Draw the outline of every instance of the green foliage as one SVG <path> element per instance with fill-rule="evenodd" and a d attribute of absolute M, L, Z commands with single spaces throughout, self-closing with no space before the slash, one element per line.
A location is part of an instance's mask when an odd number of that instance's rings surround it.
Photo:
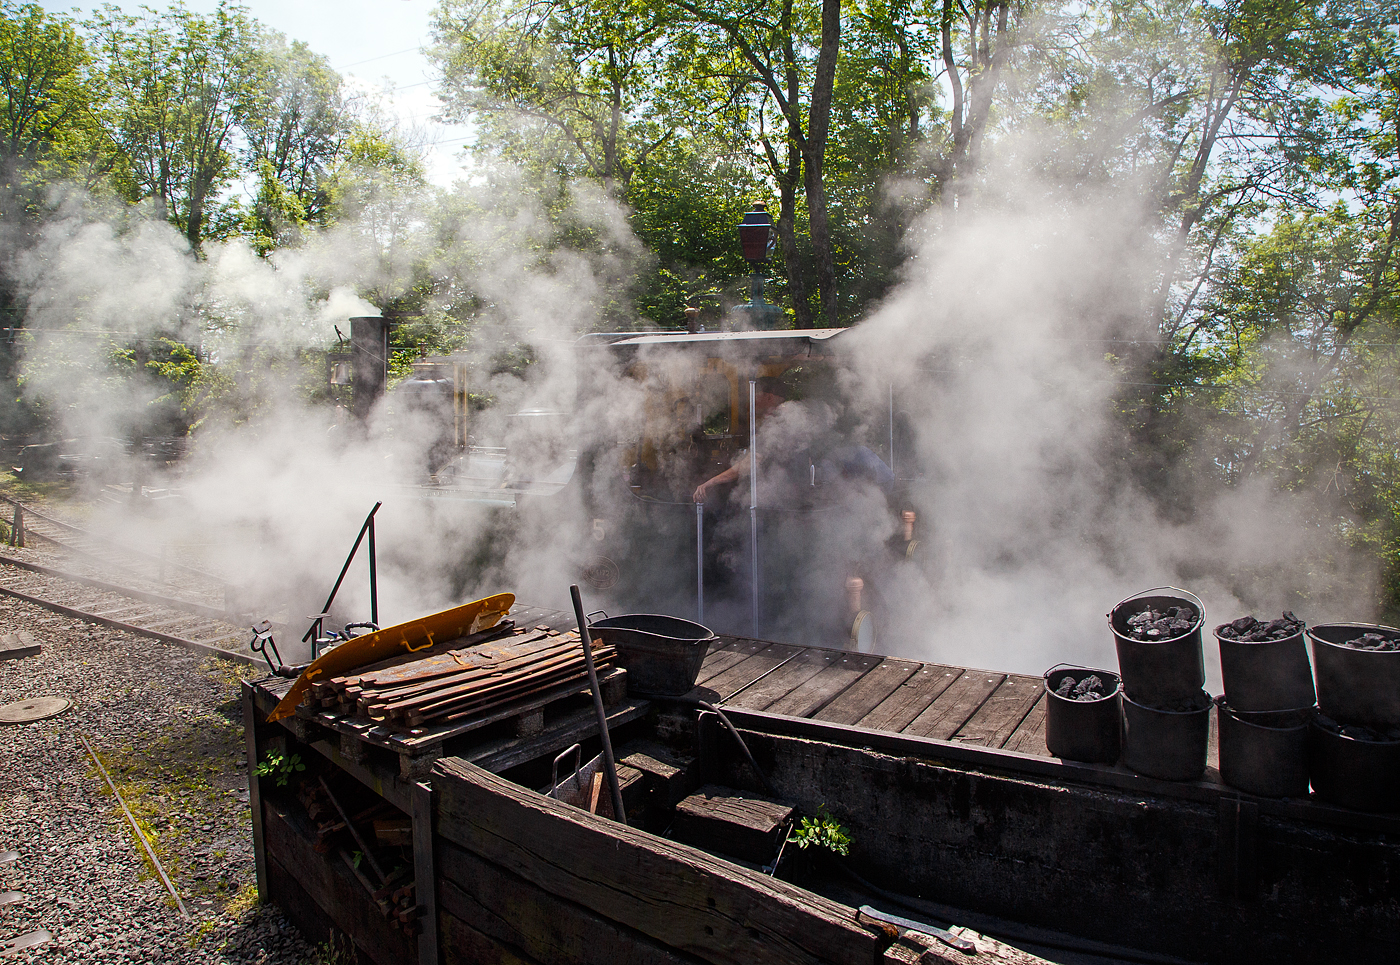
<path fill-rule="evenodd" d="M 840 856 L 848 856 L 852 842 L 849 830 L 830 816 L 823 804 L 815 817 L 804 817 L 787 840 L 804 850 L 810 847 L 820 848 Z"/>
<path fill-rule="evenodd" d="M 246 170 L 256 172 L 259 188 L 245 225 L 260 253 L 297 242 L 305 227 L 327 224 L 334 209 L 329 175 L 345 157 L 356 124 L 342 89 L 342 82 L 323 56 L 313 53 L 303 42 L 289 42 L 279 33 L 264 30 L 255 52 L 255 72 L 247 109 L 240 121 L 245 143 L 242 154 Z"/>
<path fill-rule="evenodd" d="M 108 138 L 116 145 L 121 159 L 113 178 L 129 202 L 150 201 L 157 215 L 177 225 L 195 250 L 213 229 L 231 221 L 220 194 L 239 174 L 234 151 L 237 126 L 251 112 L 254 96 L 257 26 L 242 8 L 221 3 L 211 15 L 195 14 L 178 2 L 163 14 L 147 9 L 134 16 L 107 4 L 88 23 L 98 73 L 105 96 L 94 113 Z"/>
<path fill-rule="evenodd" d="M 259 762 L 255 769 L 255 774 L 260 777 L 273 777 L 277 786 L 286 786 L 294 774 L 306 770 L 306 766 L 297 754 L 285 755 L 275 751 L 269 751 L 263 761 Z"/>
<path fill-rule="evenodd" d="M 24 165 L 30 174 L 51 177 L 71 173 L 81 161 L 98 149 L 87 105 L 96 92 L 88 79 L 89 52 L 73 24 L 61 15 L 48 14 L 36 4 L 15 5 L 11 0 L 0 0 L 0 154 L 7 168 Z"/>

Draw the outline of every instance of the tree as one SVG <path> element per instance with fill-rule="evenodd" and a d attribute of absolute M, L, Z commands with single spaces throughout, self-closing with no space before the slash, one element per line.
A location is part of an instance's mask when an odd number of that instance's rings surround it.
<path fill-rule="evenodd" d="M 625 193 L 636 170 L 655 150 L 672 138 L 675 119 L 657 94 L 661 84 L 665 13 L 639 0 L 595 0 L 577 3 L 543 3 L 489 0 L 447 0 L 435 14 L 436 59 L 443 73 L 439 91 L 450 116 L 460 120 L 470 117 L 487 124 L 495 148 L 519 160 L 537 159 L 548 141 L 554 145 L 543 154 L 564 169 L 598 179 L 611 192 Z M 548 131 L 545 141 L 530 139 L 525 150 L 514 150 L 524 124 Z"/>
<path fill-rule="evenodd" d="M 91 93 L 84 77 L 89 58 L 84 43 L 71 22 L 30 3 L 19 7 L 9 0 L 0 0 L 0 156 L 11 171 L 21 165 L 30 166 L 69 155 L 78 148 L 84 130 L 90 126 L 86 106 Z"/>
<path fill-rule="evenodd" d="M 157 216 L 176 222 L 195 251 L 209 233 L 227 231 L 232 225 L 220 222 L 219 194 L 237 175 L 235 144 L 237 127 L 250 113 L 254 92 L 257 27 L 242 8 L 222 3 L 211 16 L 194 14 L 178 2 L 162 15 L 148 9 L 138 16 L 129 15 L 108 4 L 89 23 L 97 65 L 105 83 L 107 96 L 97 115 L 124 159 L 116 179 L 130 201 L 151 200 Z"/>
<path fill-rule="evenodd" d="M 240 127 L 245 141 L 241 152 L 245 169 L 256 174 L 260 186 L 250 214 L 249 227 L 261 251 L 292 241 L 303 226 L 326 223 L 330 214 L 332 194 L 328 183 L 329 175 L 343 157 L 356 121 L 344 95 L 342 81 L 323 56 L 313 53 L 303 42 L 289 42 L 280 32 L 263 31 L 256 51 L 255 74 Z"/>
<path fill-rule="evenodd" d="M 805 201 L 811 261 L 817 289 L 818 313 L 825 325 L 837 325 L 835 274 L 824 173 L 842 28 L 841 0 L 774 0 L 757 5 L 669 0 L 690 18 L 678 26 L 691 34 L 684 45 L 696 53 L 694 69 L 702 78 L 722 80 L 731 90 L 730 101 L 736 112 L 738 129 L 746 125 L 778 189 L 779 207 L 776 224 L 797 328 L 812 328 L 814 323 L 797 231 L 799 193 Z M 769 130 L 769 117 L 776 114 L 777 136 Z"/>

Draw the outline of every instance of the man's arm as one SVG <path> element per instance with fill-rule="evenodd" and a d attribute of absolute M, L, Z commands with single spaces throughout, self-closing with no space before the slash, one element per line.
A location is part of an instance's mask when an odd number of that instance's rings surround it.
<path fill-rule="evenodd" d="M 748 474 L 749 467 L 747 458 L 740 458 L 729 468 L 712 477 L 699 485 L 694 492 L 693 496 L 694 502 L 704 502 L 709 490 L 715 486 L 737 481 Z"/>

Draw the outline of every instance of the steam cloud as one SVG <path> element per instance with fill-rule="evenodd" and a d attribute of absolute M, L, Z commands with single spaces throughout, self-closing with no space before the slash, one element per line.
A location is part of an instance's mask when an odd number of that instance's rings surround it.
<path fill-rule="evenodd" d="M 383 499 L 378 525 L 381 623 L 392 623 L 487 592 L 513 590 L 522 601 L 563 608 L 588 549 L 589 516 L 629 499 L 612 442 L 636 436 L 649 417 L 643 388 L 601 359 L 575 366 L 574 336 L 597 325 L 609 293 L 643 255 L 619 208 L 605 197 L 578 192 L 568 216 L 601 240 L 590 250 L 550 249 L 551 222 L 502 171 L 486 184 L 437 197 L 370 196 L 358 219 L 263 260 L 238 243 L 211 245 L 204 260 L 192 259 L 175 229 L 72 195 L 26 247 L 7 253 L 8 269 L 29 299 L 24 391 L 45 401 L 68 437 L 119 438 L 149 415 L 154 395 L 139 381 L 106 378 L 112 342 L 167 337 L 200 346 L 232 383 L 234 406 L 203 424 L 174 484 L 184 497 L 154 508 L 98 503 L 92 525 L 143 543 L 176 544 L 248 588 L 248 601 L 299 630 L 319 606 L 366 511 Z M 1287 498 L 1266 485 L 1200 491 L 1189 521 L 1165 519 L 1131 480 L 1112 404 L 1125 371 L 1109 357 L 1134 339 L 1154 339 L 1143 309 L 1158 257 L 1131 191 L 1051 192 L 1021 169 L 994 178 L 999 197 L 974 214 L 934 212 L 916 229 L 905 279 L 873 315 L 840 337 L 852 358 L 836 389 L 865 420 L 853 429 L 820 392 L 782 406 L 759 433 L 763 452 L 795 453 L 837 430 L 872 440 L 886 436 L 890 395 L 904 422 L 897 469 L 920 468 L 907 500 L 918 509 L 928 565 L 892 568 L 879 590 L 891 612 L 878 649 L 919 659 L 1037 674 L 1060 661 L 1112 668 L 1115 659 L 1104 615 L 1118 600 L 1153 586 L 1176 583 L 1203 597 L 1210 626 L 1248 612 L 1273 613 L 1305 597 L 1310 622 L 1370 617 L 1372 577 L 1335 549 L 1333 569 L 1317 570 L 1319 536 Z M 513 413 L 530 407 L 571 412 L 568 444 L 601 451 L 595 486 L 528 498 L 529 510 L 422 495 L 417 489 L 437 428 L 387 397 L 364 430 L 338 424 L 331 408 L 303 403 L 302 383 L 324 377 L 297 360 L 297 350 L 332 345 L 334 323 L 378 310 L 354 290 L 393 295 L 427 261 L 484 305 L 469 351 L 481 363 L 474 389 L 497 399 L 472 425 L 476 443 L 499 446 Z M 808 643 L 840 607 L 844 573 L 895 531 L 882 497 L 870 490 L 848 494 L 839 512 L 784 517 L 784 495 L 765 491 L 766 636 Z M 625 548 L 634 559 L 656 559 L 657 580 L 633 594 L 656 602 L 646 608 L 694 615 L 694 510 L 682 490 L 672 504 L 651 507 L 654 535 Z M 735 495 L 712 522 L 715 545 L 738 569 L 748 527 Z M 525 377 L 489 373 L 488 359 L 514 345 L 529 345 L 538 359 Z M 358 568 L 337 601 L 342 620 L 368 616 L 367 588 Z M 737 628 L 745 619 L 742 593 L 708 600 L 707 622 Z M 112 478 L 130 480 L 137 470 L 113 453 Z M 433 247 L 432 222 L 453 232 L 454 245 Z"/>

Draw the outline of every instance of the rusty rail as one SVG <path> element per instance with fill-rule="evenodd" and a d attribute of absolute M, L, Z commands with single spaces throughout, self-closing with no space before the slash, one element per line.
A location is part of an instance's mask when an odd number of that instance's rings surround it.
<path fill-rule="evenodd" d="M 228 632 L 197 640 L 166 632 L 156 627 L 197 620 L 211 623 L 222 618 L 201 611 L 209 608 L 195 609 L 185 602 L 55 570 L 0 556 L 0 564 L 8 564 L 51 580 L 62 580 L 82 586 L 88 586 L 116 597 L 123 597 L 137 603 L 149 603 L 155 612 L 147 614 L 147 626 L 84 609 L 33 592 L 34 588 L 19 589 L 0 583 L 0 594 L 21 600 L 67 616 L 178 646 L 203 655 L 249 665 L 256 663 L 256 657 L 250 653 L 226 650 L 212 643 L 232 638 L 236 633 Z"/>

